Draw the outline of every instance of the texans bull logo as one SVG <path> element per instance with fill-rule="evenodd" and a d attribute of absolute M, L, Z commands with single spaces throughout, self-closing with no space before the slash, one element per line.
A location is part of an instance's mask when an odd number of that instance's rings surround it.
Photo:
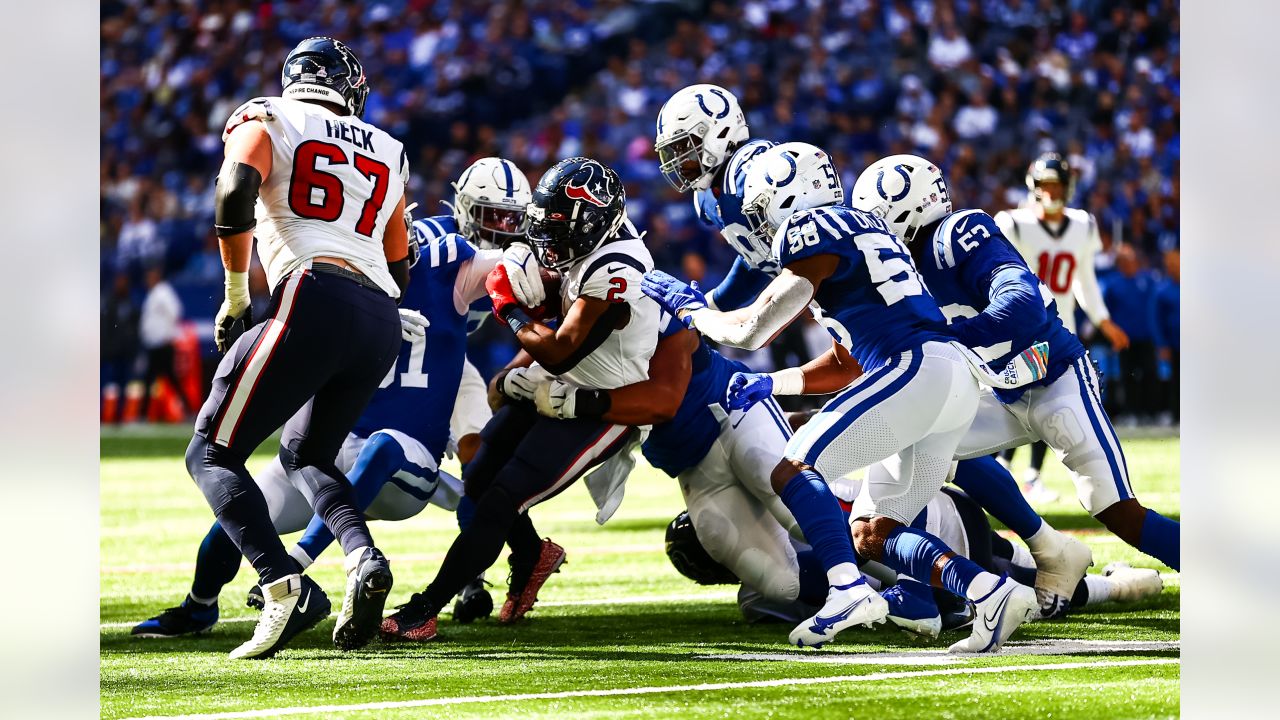
<path fill-rule="evenodd" d="M 607 207 L 613 198 L 613 193 L 608 190 L 609 181 L 602 166 L 594 162 L 590 162 L 583 165 L 566 186 L 565 194 L 568 198 L 585 201 L 602 208 Z"/>

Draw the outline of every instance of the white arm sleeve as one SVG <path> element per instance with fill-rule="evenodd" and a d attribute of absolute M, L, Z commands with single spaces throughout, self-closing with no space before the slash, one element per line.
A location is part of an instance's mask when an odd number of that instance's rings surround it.
<path fill-rule="evenodd" d="M 1006 211 L 1000 211 L 994 216 L 994 220 L 1006 239 L 1012 244 L 1019 254 L 1026 258 L 1026 254 L 1022 246 L 1020 236 L 1013 217 Z"/>
<path fill-rule="evenodd" d="M 1102 297 L 1096 276 L 1095 262 L 1096 254 L 1103 248 L 1095 218 L 1090 214 L 1090 234 L 1087 248 L 1082 253 L 1073 284 L 1073 293 L 1092 324 L 1097 326 L 1110 317 L 1109 312 Z"/>
<path fill-rule="evenodd" d="M 741 322 L 729 320 L 730 315 L 707 308 L 696 310 L 691 313 L 696 329 L 704 336 L 716 342 L 749 350 L 759 349 L 804 311 L 814 294 L 814 287 L 807 279 L 789 272 L 784 272 L 772 281 L 763 294 L 770 296 L 769 303 L 758 313 Z"/>
<path fill-rule="evenodd" d="M 471 304 L 477 300 L 487 295 L 485 284 L 488 274 L 502 259 L 502 249 L 478 249 L 471 259 L 462 264 L 458 271 L 454 287 L 454 296 L 455 310 L 460 314 L 466 314 Z"/>

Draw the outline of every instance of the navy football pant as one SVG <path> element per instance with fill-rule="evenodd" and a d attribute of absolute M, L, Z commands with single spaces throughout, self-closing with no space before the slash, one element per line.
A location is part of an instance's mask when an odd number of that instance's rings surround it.
<path fill-rule="evenodd" d="M 481 432 L 481 446 L 463 476 L 466 496 L 476 501 L 475 518 L 453 543 L 436 577 L 425 591 L 426 599 L 437 614 L 452 597 L 497 560 L 504 542 L 511 546 L 512 588 L 518 593 L 527 581 L 540 553 L 541 540 L 528 515 L 529 508 L 560 493 L 590 469 L 603 462 L 628 445 L 636 429 L 588 419 L 555 420 L 538 415 L 531 403 L 509 403 L 497 412 Z"/>
<path fill-rule="evenodd" d="M 347 481 L 334 462 L 343 441 L 397 356 L 401 340 L 398 314 L 394 301 L 381 291 L 332 273 L 300 270 L 283 279 L 273 292 L 269 318 L 248 331 L 235 343 L 220 363 L 209 395 L 197 418 L 194 436 L 186 454 L 187 467 L 227 534 L 267 583 L 296 571 L 270 520 L 264 497 L 244 466 L 248 456 L 273 432 L 284 424 L 279 453 L 286 469 L 298 471 L 314 499 L 314 508 L 348 552 L 373 541 Z"/>

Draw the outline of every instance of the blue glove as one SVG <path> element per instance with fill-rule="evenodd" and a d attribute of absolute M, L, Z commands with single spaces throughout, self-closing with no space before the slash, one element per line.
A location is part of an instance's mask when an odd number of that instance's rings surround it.
<path fill-rule="evenodd" d="M 763 373 L 751 373 L 735 372 L 730 381 L 726 396 L 726 404 L 729 410 L 746 410 L 758 402 L 771 396 L 773 392 L 773 381 L 769 374 Z"/>
<path fill-rule="evenodd" d="M 691 311 L 707 307 L 707 302 L 705 296 L 698 287 L 696 282 L 688 284 L 662 271 L 655 270 L 645 273 L 641 287 L 642 291 L 672 315 L 680 319 L 688 327 L 692 328 L 692 322 L 688 317 L 681 318 L 679 314 L 681 310 Z"/>

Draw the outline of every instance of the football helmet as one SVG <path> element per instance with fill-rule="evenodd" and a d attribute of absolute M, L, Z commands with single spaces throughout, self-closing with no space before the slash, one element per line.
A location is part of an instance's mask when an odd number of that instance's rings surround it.
<path fill-rule="evenodd" d="M 362 64 L 344 43 L 328 37 L 312 37 L 302 41 L 287 55 L 280 78 L 283 86 L 282 98 L 328 102 L 347 109 L 351 115 L 362 117 L 369 90 Z"/>
<path fill-rule="evenodd" d="M 662 107 L 657 118 L 655 148 L 659 158 L 660 170 L 669 183 L 680 192 L 696 189 L 707 189 L 718 169 L 728 161 L 737 146 L 748 139 L 748 130 L 743 113 L 735 96 L 723 88 L 708 84 L 686 86 L 674 94 Z"/>
<path fill-rule="evenodd" d="M 559 269 L 571 265 L 592 252 L 618 231 L 625 219 L 625 191 L 617 173 L 598 161 L 582 156 L 559 161 L 543 175 L 534 189 L 527 209 L 529 224 L 526 234 L 533 245 L 542 266 L 551 269 Z"/>
<path fill-rule="evenodd" d="M 952 202 L 943 176 L 938 167 L 924 158 L 905 154 L 885 157 L 868 167 L 856 180 L 850 204 L 854 208 L 868 212 L 884 220 L 895 234 L 905 243 L 911 243 L 920 228 L 943 217 L 952 212 Z"/>
<path fill-rule="evenodd" d="M 789 216 L 797 212 L 814 208 L 842 204 L 844 196 L 838 173 L 827 153 L 814 145 L 801 142 L 791 142 L 775 146 L 756 156 L 748 167 L 744 185 L 742 210 L 748 226 L 750 242 L 771 246 L 773 236 Z"/>
<path fill-rule="evenodd" d="M 532 199 L 532 193 L 525 174 L 511 161 L 495 157 L 486 157 L 478 160 L 465 170 L 456 182 L 450 183 L 456 194 L 452 204 L 445 203 L 451 210 L 460 233 L 483 248 L 499 248 L 524 235 L 527 228 L 527 206 Z"/>
<path fill-rule="evenodd" d="M 1075 187 L 1075 176 L 1065 158 L 1057 153 L 1044 153 L 1031 163 L 1026 175 L 1026 183 L 1032 201 L 1052 213 L 1060 212 L 1073 198 Z M 1045 182 L 1058 182 L 1063 190 L 1057 198 L 1049 197 L 1040 186 Z"/>
<path fill-rule="evenodd" d="M 667 527 L 665 535 L 665 551 L 672 564 L 680 574 L 702 585 L 736 584 L 740 581 L 734 573 L 711 557 L 697 536 L 690 516 L 687 510 L 678 514 Z"/>

